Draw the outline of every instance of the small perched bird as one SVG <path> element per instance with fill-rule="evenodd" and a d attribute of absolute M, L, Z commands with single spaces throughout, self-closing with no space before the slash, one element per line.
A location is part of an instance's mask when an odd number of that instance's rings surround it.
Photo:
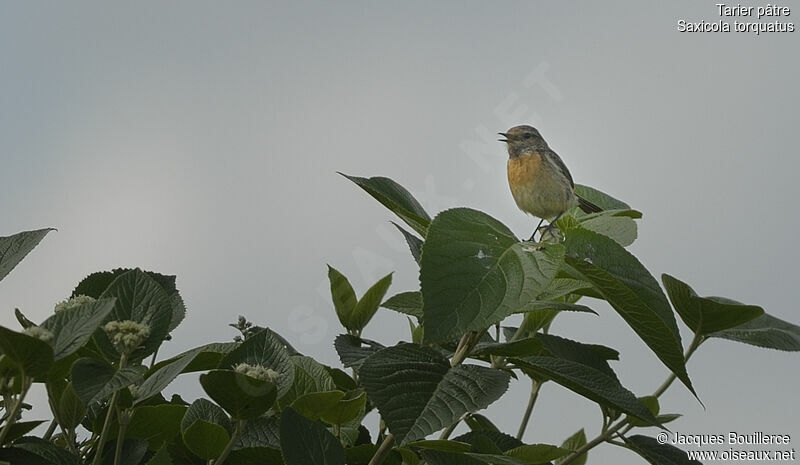
<path fill-rule="evenodd" d="M 561 158 L 550 148 L 537 129 L 526 125 L 512 127 L 506 133 L 497 133 L 505 138 L 499 141 L 507 143 L 509 158 L 507 166 L 509 185 L 514 199 L 519 209 L 542 219 L 528 241 L 533 241 L 535 235 L 544 220 L 548 220 L 547 231 L 551 230 L 554 223 L 568 210 L 577 204 L 586 213 L 601 212 L 601 208 L 576 194 L 574 190 L 574 183 L 570 173 Z"/>

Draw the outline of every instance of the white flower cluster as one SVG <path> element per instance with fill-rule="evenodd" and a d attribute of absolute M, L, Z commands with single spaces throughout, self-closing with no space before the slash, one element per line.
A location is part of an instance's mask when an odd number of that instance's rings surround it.
<path fill-rule="evenodd" d="M 48 330 L 42 327 L 38 326 L 30 326 L 23 331 L 23 334 L 36 338 L 45 342 L 49 342 L 53 338 L 53 334 Z"/>
<path fill-rule="evenodd" d="M 92 297 L 84 295 L 79 295 L 60 302 L 55 305 L 54 312 L 58 313 L 59 312 L 68 309 L 76 307 L 89 302 L 94 302 L 96 299 Z"/>
<path fill-rule="evenodd" d="M 234 371 L 263 381 L 274 382 L 280 377 L 280 374 L 272 369 L 266 368 L 260 365 L 252 365 L 245 363 L 240 363 L 234 366 Z"/>
<path fill-rule="evenodd" d="M 149 326 L 129 320 L 122 321 L 111 321 L 105 324 L 103 328 L 112 343 L 120 353 L 131 353 L 143 342 L 147 339 L 150 334 L 150 330 Z"/>

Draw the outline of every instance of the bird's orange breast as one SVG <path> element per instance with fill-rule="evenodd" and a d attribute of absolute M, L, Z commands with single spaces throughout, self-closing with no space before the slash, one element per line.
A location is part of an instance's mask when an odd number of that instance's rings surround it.
<path fill-rule="evenodd" d="M 509 159 L 507 167 L 509 184 L 513 192 L 517 188 L 530 187 L 535 183 L 540 173 L 542 166 L 542 159 L 540 154 L 534 152 L 517 157 Z"/>

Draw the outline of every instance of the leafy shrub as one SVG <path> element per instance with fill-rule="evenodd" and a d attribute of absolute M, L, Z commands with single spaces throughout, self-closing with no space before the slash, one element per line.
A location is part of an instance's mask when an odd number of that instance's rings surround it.
<path fill-rule="evenodd" d="M 708 338 L 722 338 L 780 350 L 800 351 L 800 328 L 764 313 L 762 308 L 723 298 L 698 296 L 689 285 L 667 274 L 661 276 L 666 295 L 652 274 L 625 248 L 635 240 L 639 213 L 620 201 L 586 186 L 577 186 L 581 195 L 606 209 L 593 215 L 572 210 L 557 222 L 560 234 L 539 242 L 520 241 L 506 226 L 485 213 L 466 208 L 449 209 L 431 218 L 409 192 L 388 178 L 349 178 L 399 217 L 412 231 L 397 225 L 420 269 L 420 291 L 399 293 L 385 300 L 393 275 L 382 278 L 358 298 L 344 273 L 328 267 L 333 305 L 345 332 L 333 342 L 345 370 L 326 366 L 299 352 L 273 330 L 256 326 L 242 317 L 233 326 L 243 333 L 233 341 L 208 344 L 157 362 L 158 350 L 187 312 L 173 277 L 132 268 L 95 273 L 83 279 L 47 320 L 36 325 L 17 310 L 21 331 L 0 327 L 0 391 L 4 416 L 0 428 L 0 462 L 34 464 L 365 464 L 584 464 L 588 450 L 605 441 L 629 448 L 651 463 L 691 463 L 679 449 L 630 432 L 639 426 L 663 426 L 681 415 L 661 413 L 658 398 L 676 379 L 695 394 L 685 362 Z M 578 301 L 584 296 L 607 301 L 662 362 L 670 375 L 652 395 L 638 397 L 621 384 L 609 362 L 620 359 L 614 348 L 575 341 L 548 331 L 560 312 L 596 313 Z M 554 382 L 598 404 L 604 418 L 601 434 L 589 441 L 581 429 L 559 445 L 524 444 L 521 440 L 542 383 Z M 533 389 L 518 432 L 512 436 L 501 431 L 480 412 L 504 394 L 510 381 L 529 377 Z M 408 316 L 411 341 L 388 346 L 361 336 L 380 306 Z M 43 229 L 0 238 L 0 280 L 51 230 Z M 42 436 L 28 435 L 44 421 L 23 420 L 24 399 L 33 382 L 44 384 L 53 418 Z M 167 400 L 161 393 L 179 374 L 200 373 L 199 380 L 207 396 L 189 404 L 177 395 Z M 673 308 L 695 335 L 684 351 Z M 381 429 L 370 432 L 361 422 L 374 409 L 381 415 Z M 500 326 L 515 313 L 525 315 L 519 327 Z M 460 421 L 471 431 L 450 439 Z"/>

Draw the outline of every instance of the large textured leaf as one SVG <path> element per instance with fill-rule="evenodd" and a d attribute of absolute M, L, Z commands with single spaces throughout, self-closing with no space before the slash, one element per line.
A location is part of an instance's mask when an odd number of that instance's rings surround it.
<path fill-rule="evenodd" d="M 760 347 L 786 351 L 800 351 L 800 327 L 767 314 L 759 317 L 735 327 L 721 331 L 713 333 L 708 336 L 741 342 Z"/>
<path fill-rule="evenodd" d="M 7 276 L 10 272 L 31 250 L 37 246 L 47 233 L 54 230 L 53 228 L 47 228 L 43 229 L 23 232 L 5 237 L 0 237 L 0 281 Z"/>
<path fill-rule="evenodd" d="M 138 382 L 142 377 L 147 368 L 140 365 L 129 366 L 116 370 L 109 364 L 90 358 L 81 358 L 74 363 L 71 369 L 73 388 L 78 396 L 86 406 L 96 402 L 101 402 L 117 391 Z"/>
<path fill-rule="evenodd" d="M 590 214 L 580 219 L 580 225 L 581 227 L 608 237 L 612 239 L 624 247 L 632 244 L 637 238 L 637 226 L 634 218 L 642 217 L 640 213 L 632 210 L 608 210 L 602 212 Z"/>
<path fill-rule="evenodd" d="M 230 437 L 227 431 L 219 425 L 202 420 L 196 420 L 187 428 L 183 431 L 182 435 L 184 443 L 191 452 L 204 460 L 209 460 L 218 457 L 222 452 L 229 441 Z"/>
<path fill-rule="evenodd" d="M 18 367 L 24 370 L 26 376 L 31 376 L 36 377 L 44 375 L 54 363 L 53 351 L 50 345 L 35 337 L 13 331 L 4 327 L 0 326 L 0 352 Z"/>
<path fill-rule="evenodd" d="M 219 368 L 233 368 L 235 364 L 244 363 L 252 365 L 258 365 L 276 371 L 279 375 L 275 382 L 279 399 L 291 388 L 293 382 L 295 369 L 290 359 L 289 353 L 278 337 L 269 329 L 265 329 L 248 338 L 232 351 L 226 355 L 220 363 Z"/>
<path fill-rule="evenodd" d="M 339 173 L 359 186 L 399 217 L 414 230 L 425 238 L 427 228 L 430 222 L 430 217 L 415 198 L 404 188 L 389 178 L 381 177 L 364 178 Z"/>
<path fill-rule="evenodd" d="M 449 361 L 433 349 L 413 344 L 402 343 L 395 346 L 384 349 L 369 357 L 361 366 L 359 374 L 369 399 L 376 405 L 382 417 L 400 445 L 420 439 L 453 423 L 463 414 L 485 408 L 501 396 L 508 387 L 509 375 L 504 371 L 473 365 L 462 365 L 451 368 Z"/>
<path fill-rule="evenodd" d="M 250 420 L 256 418 L 266 412 L 272 405 L 276 398 L 276 387 L 272 382 L 261 380 L 230 370 L 213 370 L 200 376 L 200 382 L 207 394 L 219 405 L 228 412 L 233 419 L 242 420 Z"/>
<path fill-rule="evenodd" d="M 574 452 L 586 445 L 587 441 L 584 429 L 581 429 L 566 439 L 564 441 L 561 446 L 562 448 L 570 450 Z M 588 458 L 588 452 L 578 457 L 571 462 L 574 465 L 585 465 Z M 557 465 L 564 461 L 566 457 L 555 460 L 555 464 Z"/>
<path fill-rule="evenodd" d="M 168 359 L 159 362 L 149 370 L 147 376 L 149 377 L 165 366 L 173 363 L 189 354 L 196 353 L 193 357 L 183 369 L 181 373 L 187 373 L 201 371 L 205 371 L 219 367 L 221 362 L 227 354 L 237 348 L 241 344 L 234 342 L 227 342 L 223 343 L 211 343 L 184 352 Z"/>
<path fill-rule="evenodd" d="M 296 355 L 291 357 L 290 364 L 294 366 L 293 383 L 283 396 L 279 400 L 279 404 L 283 406 L 291 404 L 297 398 L 305 394 L 317 392 L 330 391 L 335 389 L 335 384 L 332 377 L 327 371 L 324 366 L 311 357 Z"/>
<path fill-rule="evenodd" d="M 175 359 L 153 370 L 141 384 L 136 391 L 136 398 L 134 403 L 138 404 L 161 392 L 166 387 L 193 361 L 198 354 L 202 352 L 203 346 L 190 351 Z"/>
<path fill-rule="evenodd" d="M 353 367 L 359 367 L 365 359 L 385 347 L 377 342 L 346 334 L 337 336 L 334 343 L 335 348 L 343 365 L 348 368 Z"/>
<path fill-rule="evenodd" d="M 340 322 L 345 328 L 349 329 L 348 324 L 350 318 L 357 304 L 357 298 L 354 290 L 348 279 L 340 272 L 336 269 L 328 265 L 328 275 L 330 286 L 331 296 L 337 316 Z"/>
<path fill-rule="evenodd" d="M 345 465 L 344 449 L 339 441 L 322 425 L 306 418 L 294 411 L 291 407 L 287 407 L 281 414 L 280 431 L 280 444 L 286 465 Z"/>
<path fill-rule="evenodd" d="M 703 335 L 735 327 L 754 319 L 764 314 L 764 310 L 758 306 L 742 304 L 734 301 L 717 297 L 701 297 L 687 284 L 667 274 L 662 274 L 662 281 L 669 297 L 675 309 L 681 318 L 692 331 Z"/>
<path fill-rule="evenodd" d="M 380 305 L 384 307 L 407 315 L 413 316 L 421 320 L 423 316 L 422 303 L 422 294 L 418 291 L 412 291 L 408 292 L 404 292 L 394 295 Z"/>
<path fill-rule="evenodd" d="M 154 352 L 164 340 L 167 334 L 172 316 L 172 308 L 169 295 L 160 284 L 145 272 L 137 268 L 120 275 L 107 287 L 100 297 L 105 298 L 116 298 L 115 306 L 111 313 L 106 317 L 106 321 L 119 321 L 130 320 L 148 326 L 150 331 L 146 340 L 130 355 L 129 360 L 140 360 Z M 118 359 L 119 355 L 103 331 L 97 331 L 95 335 L 95 339 L 108 358 L 112 360 Z"/>
<path fill-rule="evenodd" d="M 164 444 L 181 433 L 181 422 L 188 408 L 184 405 L 161 404 L 140 406 L 135 409 L 126 433 L 126 437 L 142 439 L 147 441 L 151 450 L 157 450 Z"/>
<path fill-rule="evenodd" d="M 41 326 L 53 333 L 52 343 L 55 360 L 59 360 L 75 352 L 86 343 L 115 306 L 115 298 L 98 300 L 60 311 L 52 315 L 43 322 Z"/>
<path fill-rule="evenodd" d="M 650 437 L 639 435 L 634 435 L 623 439 L 629 448 L 637 453 L 651 464 L 656 465 L 703 465 L 698 461 L 689 459 L 686 452 L 678 448 L 668 444 L 661 444 L 656 440 Z"/>
<path fill-rule="evenodd" d="M 477 331 L 499 322 L 541 293 L 554 278 L 563 261 L 564 248 L 559 244 L 542 247 L 520 242 L 506 226 L 482 212 L 465 208 L 458 208 L 442 212 L 431 223 L 423 249 L 420 274 L 426 342 L 441 342 L 457 338 L 466 331 Z"/>
<path fill-rule="evenodd" d="M 200 420 L 219 425 L 225 429 L 229 433 L 233 433 L 233 425 L 224 410 L 220 407 L 208 400 L 203 398 L 199 398 L 192 403 L 186 411 L 181 421 L 180 427 L 182 432 L 186 431 L 195 421 Z"/>
<path fill-rule="evenodd" d="M 576 229 L 567 234 L 565 245 L 567 249 L 566 262 L 584 279 L 592 283 L 597 291 L 602 295 L 666 366 L 694 393 L 692 385 L 686 370 L 681 341 L 675 317 L 667 300 L 657 282 L 642 264 L 632 255 L 621 246 L 609 238 L 587 230 Z"/>
<path fill-rule="evenodd" d="M 415 261 L 419 264 L 421 256 L 423 241 L 413 234 L 404 229 L 403 227 L 393 222 L 391 222 L 403 235 L 411 253 Z"/>

